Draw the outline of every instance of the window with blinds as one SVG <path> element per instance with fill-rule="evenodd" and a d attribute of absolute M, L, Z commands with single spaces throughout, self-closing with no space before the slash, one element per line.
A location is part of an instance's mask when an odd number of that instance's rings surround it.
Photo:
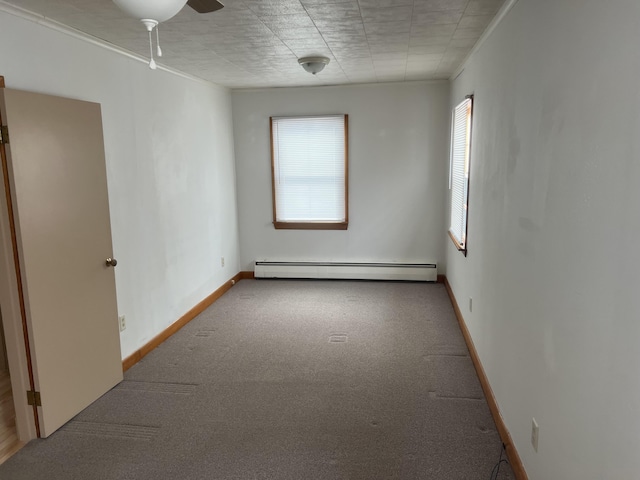
<path fill-rule="evenodd" d="M 466 253 L 468 205 L 469 173 L 470 146 L 471 138 L 473 96 L 469 96 L 454 108 L 452 122 L 451 147 L 450 169 L 451 219 L 449 234 L 458 249 Z"/>
<path fill-rule="evenodd" d="M 346 229 L 348 224 L 347 185 L 347 143 L 348 119 L 347 115 L 322 115 L 324 116 L 271 117 L 271 128 L 274 228 L 305 229 Z"/>

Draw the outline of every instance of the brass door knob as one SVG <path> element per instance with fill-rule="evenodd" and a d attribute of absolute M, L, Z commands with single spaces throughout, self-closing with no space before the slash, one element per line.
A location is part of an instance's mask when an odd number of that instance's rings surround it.
<path fill-rule="evenodd" d="M 106 260 L 106 266 L 109 266 L 114 267 L 117 265 L 117 261 L 115 258 L 109 257 Z"/>

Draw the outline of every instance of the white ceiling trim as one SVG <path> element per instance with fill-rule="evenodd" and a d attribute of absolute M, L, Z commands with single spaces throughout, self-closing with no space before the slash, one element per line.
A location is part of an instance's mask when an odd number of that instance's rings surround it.
<path fill-rule="evenodd" d="M 336 84 L 328 85 L 319 85 L 317 86 L 311 85 L 273 87 L 246 88 L 232 89 L 232 92 L 249 93 L 257 93 L 282 89 L 294 89 L 298 90 L 311 89 L 315 91 L 322 89 L 338 89 L 356 87 L 360 89 L 365 88 L 375 88 L 383 86 L 397 86 L 399 82 L 395 82 L 391 81 L 392 82 L 362 83 Z M 418 84 L 423 85 L 448 84 L 450 80 L 448 79 L 427 79 L 423 80 L 409 80 L 401 82 L 404 85 L 414 85 Z"/>
<path fill-rule="evenodd" d="M 163 26 L 166 50 L 159 65 L 162 70 L 186 78 L 229 89 L 266 88 L 398 82 L 428 80 L 451 80 L 451 73 L 457 74 L 470 52 L 498 12 L 502 18 L 517 0 L 224 0 L 227 6 L 217 15 L 202 16 L 187 7 Z M 135 21 L 124 14 L 110 0 L 0 0 L 0 10 L 146 64 L 149 46 Z M 311 54 L 329 57 L 332 61 L 319 76 L 308 75 L 298 64 L 297 58 Z"/>
<path fill-rule="evenodd" d="M 507 0 L 487 27 L 474 46 L 460 65 L 448 79 L 452 81 L 461 74 L 470 58 L 480 49 L 483 44 L 515 5 L 520 0 Z"/>
<path fill-rule="evenodd" d="M 23 8 L 12 5 L 0 0 L 0 11 L 19 18 L 29 21 L 74 38 L 110 51 L 142 63 L 148 65 L 149 59 L 130 51 L 92 36 L 56 21 Z M 228 88 L 213 83 L 209 81 L 162 65 L 158 65 L 156 70 L 162 70 L 168 73 L 193 81 L 228 90 Z"/>

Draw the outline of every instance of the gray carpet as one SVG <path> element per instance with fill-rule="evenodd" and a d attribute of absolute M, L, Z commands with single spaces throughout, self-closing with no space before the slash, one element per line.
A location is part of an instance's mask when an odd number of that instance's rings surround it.
<path fill-rule="evenodd" d="M 33 441 L 0 467 L 1 480 L 42 479 L 137 479 L 218 479 L 222 480 L 293 479 L 468 479 L 489 480 L 503 448 L 444 287 L 438 284 L 378 282 L 243 280 L 203 313 L 126 373 L 125 381 L 90 406 L 48 439 Z M 515 478 L 508 464 L 501 464 L 499 480 Z"/>

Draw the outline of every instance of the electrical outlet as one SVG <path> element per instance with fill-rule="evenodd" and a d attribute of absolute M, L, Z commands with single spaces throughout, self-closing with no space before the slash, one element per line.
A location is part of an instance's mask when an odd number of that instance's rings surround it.
<path fill-rule="evenodd" d="M 469 311 L 472 312 L 472 305 L 473 301 L 472 297 L 469 297 Z"/>
<path fill-rule="evenodd" d="M 119 326 L 120 332 L 126 330 L 126 320 L 124 315 L 122 315 L 118 317 L 119 322 Z"/>
<path fill-rule="evenodd" d="M 533 417 L 532 420 L 531 441 L 531 442 L 535 452 L 538 452 L 539 428 L 537 421 Z"/>
<path fill-rule="evenodd" d="M 221 267 L 224 267 L 225 265 L 225 261 L 224 257 L 221 257 Z"/>

